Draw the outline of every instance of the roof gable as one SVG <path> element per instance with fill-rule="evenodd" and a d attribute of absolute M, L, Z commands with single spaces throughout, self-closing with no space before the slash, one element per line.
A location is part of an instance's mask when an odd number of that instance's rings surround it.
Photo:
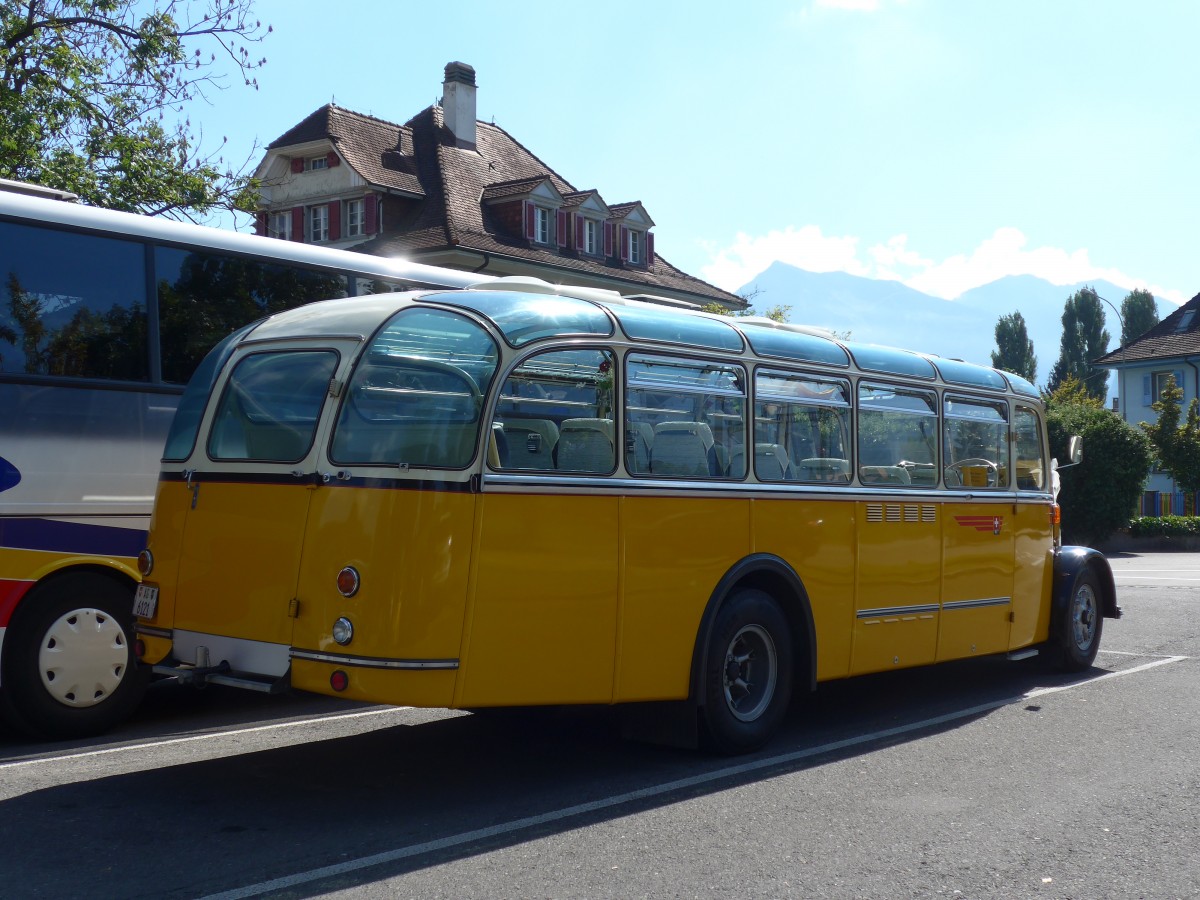
<path fill-rule="evenodd" d="M 1103 366 L 1116 366 L 1127 363 L 1200 355 L 1200 293 L 1152 328 L 1126 346 L 1110 352 L 1096 360 L 1095 364 Z"/>

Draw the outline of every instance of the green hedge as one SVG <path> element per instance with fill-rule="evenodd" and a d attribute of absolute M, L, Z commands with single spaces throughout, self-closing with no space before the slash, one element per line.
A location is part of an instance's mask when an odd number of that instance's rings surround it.
<path fill-rule="evenodd" d="M 1136 537 L 1148 537 L 1159 536 L 1176 537 L 1194 535 L 1200 535 L 1200 517 L 1192 517 L 1171 515 L 1159 517 L 1139 517 L 1132 520 L 1129 527 L 1130 535 Z"/>

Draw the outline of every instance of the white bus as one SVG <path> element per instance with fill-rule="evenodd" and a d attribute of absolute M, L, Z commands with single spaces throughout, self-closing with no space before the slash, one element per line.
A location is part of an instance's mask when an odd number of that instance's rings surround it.
<path fill-rule="evenodd" d="M 68 736 L 99 732 L 125 715 L 141 693 L 132 654 L 131 603 L 137 576 L 135 556 L 143 548 L 164 439 L 187 380 L 210 348 L 229 333 L 264 316 L 316 300 L 419 287 L 463 287 L 488 278 L 346 251 L 79 206 L 62 195 L 8 183 L 0 186 L 0 708 L 15 727 L 48 736 Z"/>

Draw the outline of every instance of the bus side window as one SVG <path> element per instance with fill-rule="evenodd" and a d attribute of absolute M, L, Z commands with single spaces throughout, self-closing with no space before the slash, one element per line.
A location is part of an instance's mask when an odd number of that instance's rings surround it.
<path fill-rule="evenodd" d="M 1036 413 L 1028 408 L 1017 407 L 1014 416 L 1016 487 L 1020 490 L 1044 490 L 1046 486 L 1045 479 L 1044 455 L 1041 437 L 1041 427 Z"/>
<path fill-rule="evenodd" d="M 769 482 L 793 480 L 812 483 L 848 484 L 850 480 L 849 439 L 850 397 L 848 382 L 795 373 L 758 370 L 755 382 L 755 472 L 759 481 Z"/>
<path fill-rule="evenodd" d="M 932 484 L 937 462 L 937 432 L 936 395 L 929 391 L 896 386 L 867 384 L 860 381 L 858 388 L 858 476 L 862 483 L 900 486 L 927 485 Z"/>

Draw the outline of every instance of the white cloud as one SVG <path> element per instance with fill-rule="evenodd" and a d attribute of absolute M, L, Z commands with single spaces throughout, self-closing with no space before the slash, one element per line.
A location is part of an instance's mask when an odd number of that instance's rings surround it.
<path fill-rule="evenodd" d="M 865 261 L 858 256 L 859 238 L 854 236 L 824 236 L 818 226 L 808 225 L 798 229 L 791 227 L 756 237 L 739 233 L 732 246 L 715 251 L 713 263 L 701 270 L 703 278 L 729 290 L 739 289 L 776 261 L 814 272 L 841 271 L 870 278 L 896 280 L 922 292 L 951 300 L 968 290 L 1010 275 L 1033 275 L 1058 286 L 1103 279 L 1128 290 L 1140 287 L 1177 304 L 1187 301 L 1182 292 L 1134 278 L 1117 269 L 1098 266 L 1091 261 L 1087 249 L 1069 251 L 1054 247 L 1028 248 L 1028 239 L 1019 229 L 1002 226 L 969 253 L 953 255 L 938 262 L 908 245 L 908 235 L 898 235 L 868 248 Z"/>

